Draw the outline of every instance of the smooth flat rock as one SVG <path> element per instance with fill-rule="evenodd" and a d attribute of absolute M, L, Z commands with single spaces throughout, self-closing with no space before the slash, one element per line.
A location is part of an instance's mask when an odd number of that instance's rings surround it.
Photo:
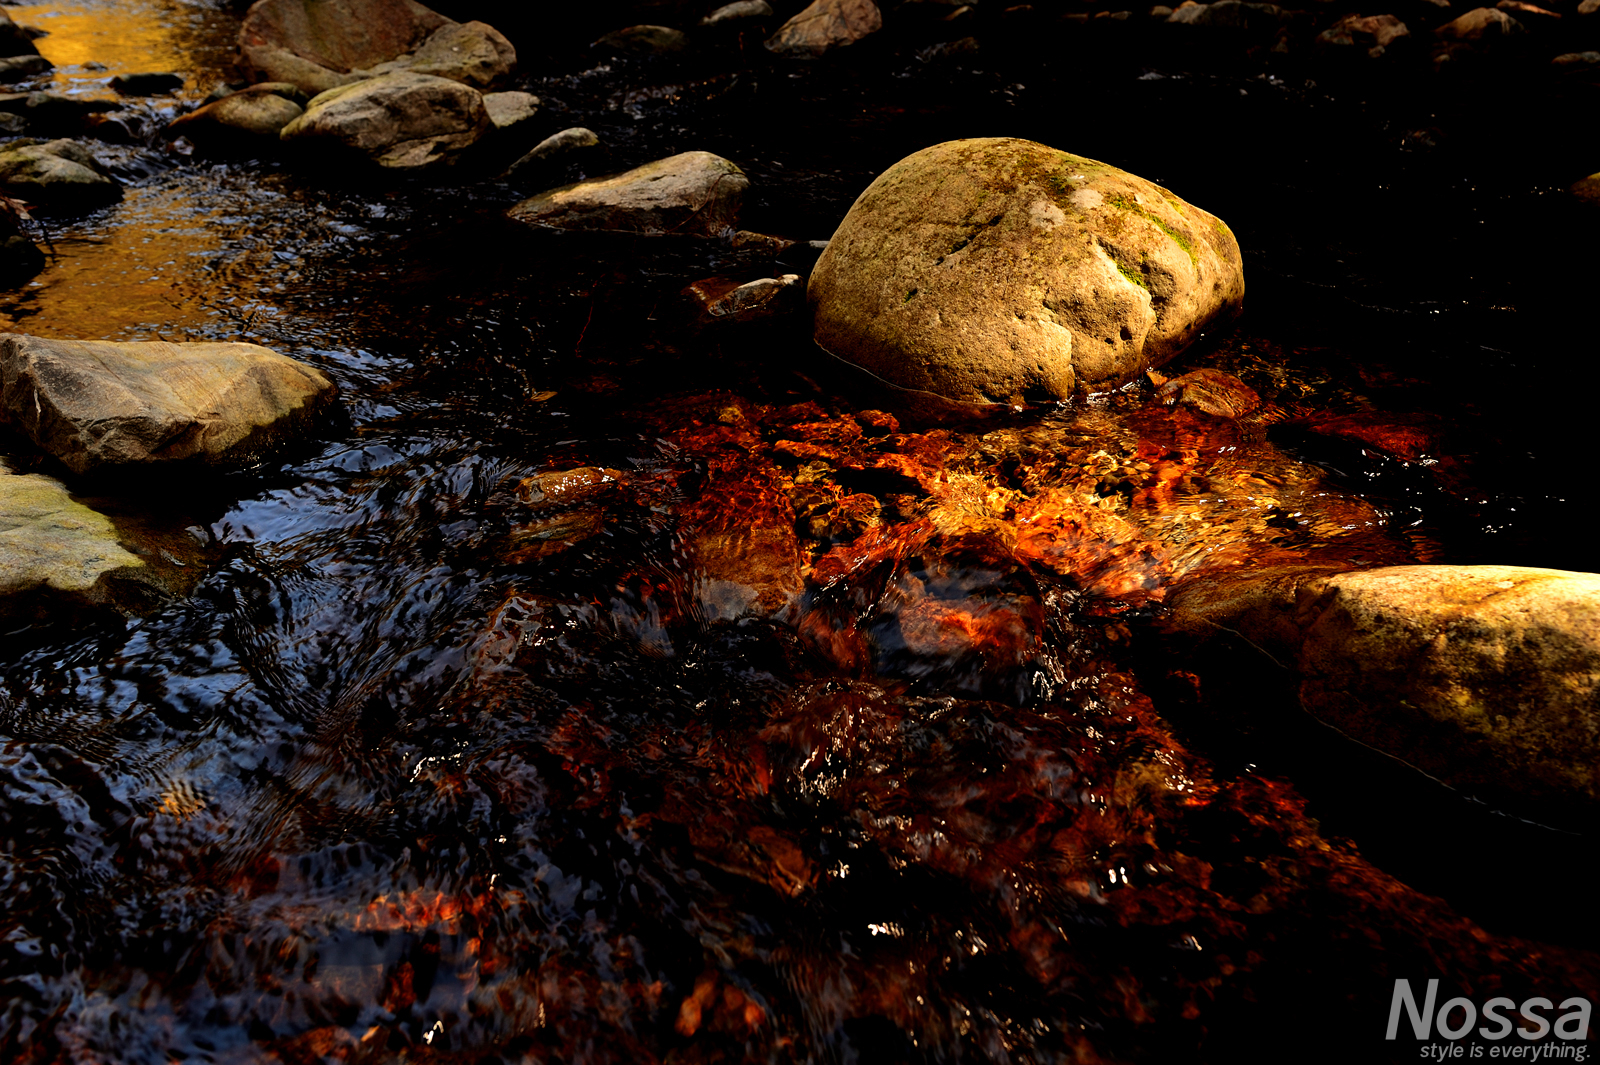
<path fill-rule="evenodd" d="M 486 93 L 482 100 L 495 130 L 510 130 L 523 125 L 537 116 L 541 103 L 540 98 L 534 94 L 517 91 Z"/>
<path fill-rule="evenodd" d="M 816 340 L 824 349 L 897 385 L 964 402 L 1052 400 L 1115 387 L 1177 355 L 1213 324 L 1237 312 L 1245 289 L 1238 243 L 1225 223 L 1153 183 L 1118 168 L 1021 139 L 986 138 L 942 143 L 916 153 L 887 170 L 857 199 L 815 266 L 808 287 Z"/>
<path fill-rule="evenodd" d="M 698 151 L 671 156 L 623 173 L 564 186 L 523 201 L 510 209 L 509 216 L 525 223 L 564 229 L 615 230 L 649 234 L 717 235 L 733 224 L 749 181 L 735 164 L 711 153 Z"/>
<path fill-rule="evenodd" d="M 312 98 L 303 114 L 286 125 L 279 134 L 285 142 L 332 142 L 363 154 L 381 167 L 392 169 L 415 169 L 451 163 L 460 152 L 478 141 L 493 126 L 481 94 L 467 85 L 445 78 L 409 72 L 396 72 L 333 89 Z"/>
<path fill-rule="evenodd" d="M 0 463 L 0 620 L 10 625 L 38 619 L 54 608 L 100 604 L 109 597 L 102 578 L 118 569 L 143 567 L 143 561 L 120 545 L 112 519 L 74 500 L 62 482 L 41 474 L 17 474 Z"/>
<path fill-rule="evenodd" d="M 0 147 L 0 186 L 9 195 L 29 203 L 64 211 L 92 210 L 122 199 L 122 187 L 86 147 L 66 138 L 45 142 L 19 141 Z"/>
<path fill-rule="evenodd" d="M 242 343 L 111 342 L 49 339 L 0 333 L 0 410 L 7 423 L 79 475 L 104 467 L 190 460 L 211 465 L 245 467 L 276 446 L 305 432 L 336 392 L 332 383 L 320 370 L 257 345 Z"/>
<path fill-rule="evenodd" d="M 870 0 L 816 0 L 812 4 L 789 20 L 765 43 L 765 47 L 776 54 L 796 58 L 816 58 L 840 48 L 856 43 L 882 28 L 882 17 L 877 5 Z"/>

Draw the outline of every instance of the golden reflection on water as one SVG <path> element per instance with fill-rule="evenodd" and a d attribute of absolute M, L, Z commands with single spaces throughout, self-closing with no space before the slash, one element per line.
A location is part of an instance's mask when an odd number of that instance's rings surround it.
<path fill-rule="evenodd" d="M 76 93 L 91 92 L 104 86 L 114 74 L 141 72 L 173 72 L 185 75 L 188 89 L 207 88 L 198 81 L 227 62 L 236 20 L 225 13 L 166 0 L 79 0 L 71 2 L 6 7 L 14 23 L 48 32 L 34 43 L 39 52 L 58 67 L 54 77 L 58 89 Z M 82 69 L 87 64 L 99 64 L 106 69 Z"/>
<path fill-rule="evenodd" d="M 233 183 L 201 172 L 168 175 L 126 187 L 122 203 L 80 219 L 45 219 L 50 262 L 37 277 L 0 297 L 0 329 L 82 339 L 197 339 L 208 326 L 210 338 L 233 311 L 228 278 L 242 262 L 260 257 L 228 248 L 229 233 L 240 231 L 240 217 L 272 194 L 229 187 Z M 181 73 L 187 78 L 186 92 L 207 87 L 231 56 L 238 18 L 226 13 L 169 0 L 78 0 L 6 8 L 16 23 L 48 31 L 35 45 L 57 67 L 51 88 L 77 95 L 114 96 L 106 82 L 117 73 L 160 71 Z M 123 150 L 90 144 L 98 155 Z"/>

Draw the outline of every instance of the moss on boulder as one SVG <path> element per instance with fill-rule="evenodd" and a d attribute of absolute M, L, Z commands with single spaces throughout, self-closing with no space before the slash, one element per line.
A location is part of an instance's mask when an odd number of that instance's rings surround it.
<path fill-rule="evenodd" d="M 818 262 L 808 286 L 817 342 L 828 351 L 896 384 L 970 402 L 1054 399 L 1116 387 L 1142 371 L 1170 360 L 1201 335 L 1207 325 L 1240 309 L 1244 288 L 1239 245 L 1225 224 L 1157 185 L 1112 166 L 1017 138 L 985 138 L 947 142 L 919 151 L 887 170 L 857 199 Z"/>

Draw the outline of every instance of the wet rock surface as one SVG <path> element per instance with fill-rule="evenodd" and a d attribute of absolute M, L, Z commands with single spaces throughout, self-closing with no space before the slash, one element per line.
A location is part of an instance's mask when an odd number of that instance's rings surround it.
<path fill-rule="evenodd" d="M 278 136 L 287 143 L 309 143 L 324 147 L 332 145 L 364 156 L 384 169 L 411 170 L 449 165 L 494 126 L 481 93 L 452 79 L 405 71 L 365 79 L 318 94 L 307 103 L 304 113 L 283 126 Z"/>
<path fill-rule="evenodd" d="M 247 465 L 309 429 L 319 410 L 333 398 L 334 386 L 319 370 L 258 345 L 85 342 L 0 334 L 0 399 L 6 422 L 78 475 L 110 466 L 191 460 L 210 465 Z"/>
<path fill-rule="evenodd" d="M 122 199 L 122 185 L 106 169 L 87 146 L 71 140 L 59 139 L 47 142 L 15 141 L 0 148 L 0 186 L 9 194 L 54 210 L 69 212 L 91 210 Z"/>
<path fill-rule="evenodd" d="M 545 192 L 515 205 L 508 214 L 519 222 L 556 228 L 624 231 L 651 234 L 717 236 L 734 224 L 749 180 L 734 163 L 708 152 L 694 151 L 662 159 L 610 177 L 597 178 Z"/>

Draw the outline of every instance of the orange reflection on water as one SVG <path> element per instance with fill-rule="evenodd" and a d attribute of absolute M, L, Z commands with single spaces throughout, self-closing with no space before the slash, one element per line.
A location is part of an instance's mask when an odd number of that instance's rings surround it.
<path fill-rule="evenodd" d="M 197 88 L 196 80 L 201 70 L 215 70 L 227 63 L 237 20 L 228 14 L 165 0 L 79 0 L 72 2 L 10 6 L 5 9 L 15 23 L 48 32 L 34 42 L 39 52 L 58 67 L 54 77 L 58 88 L 76 93 L 93 91 L 118 73 L 171 72 L 185 74 L 188 89 Z M 87 64 L 100 64 L 104 70 L 81 69 Z"/>

